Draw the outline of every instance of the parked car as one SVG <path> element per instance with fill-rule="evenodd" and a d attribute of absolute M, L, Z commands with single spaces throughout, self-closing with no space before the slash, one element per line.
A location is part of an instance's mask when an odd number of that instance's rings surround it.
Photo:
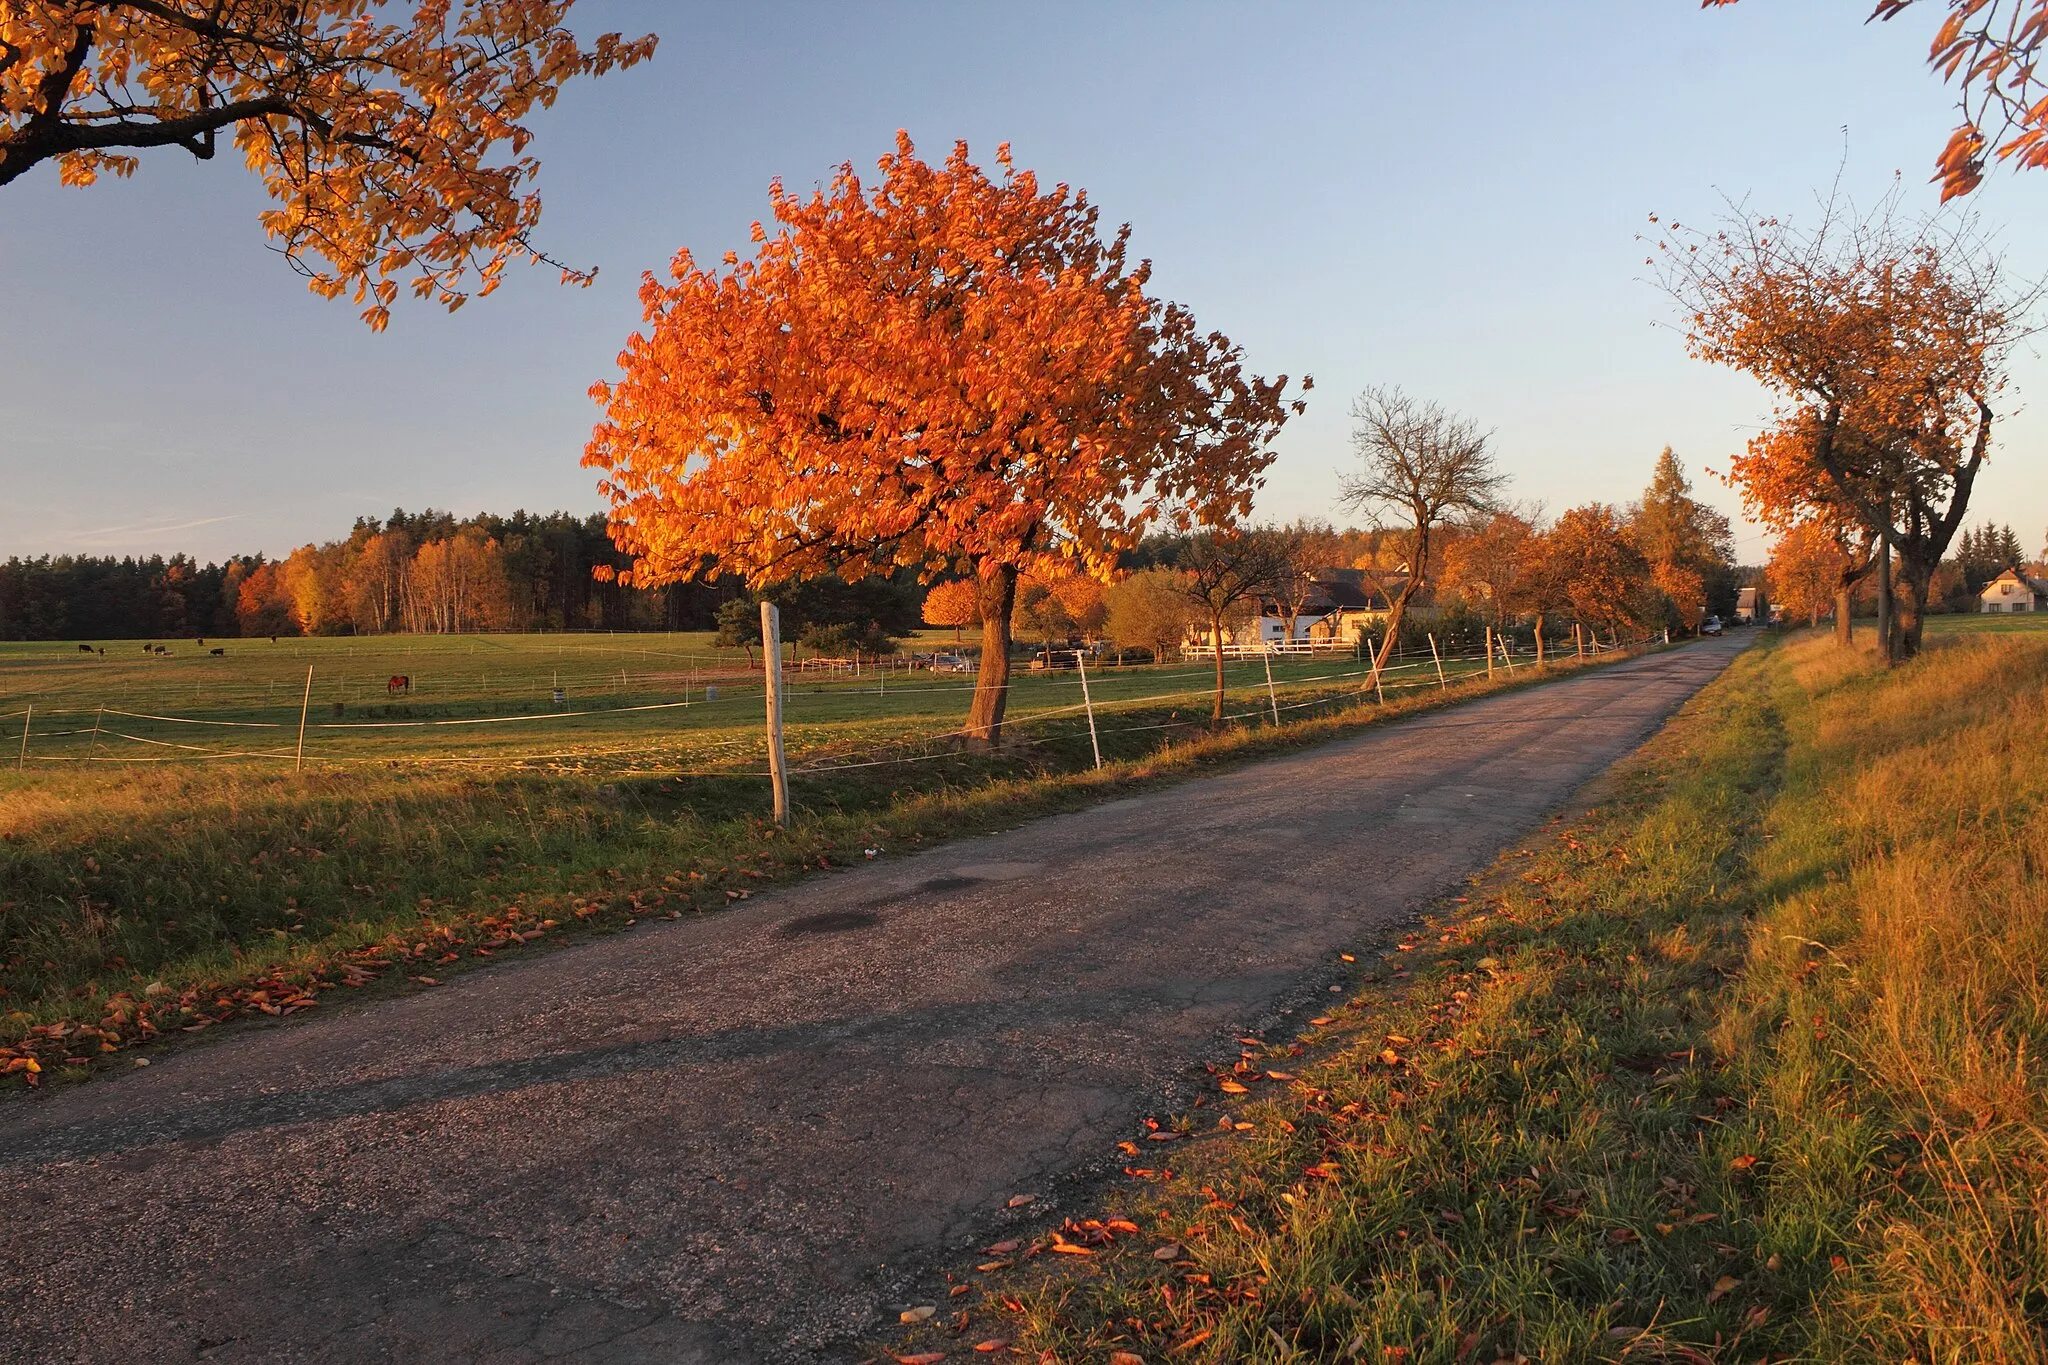
<path fill-rule="evenodd" d="M 1070 648 L 1049 650 L 1041 649 L 1035 652 L 1030 661 L 1029 668 L 1036 671 L 1074 669 L 1078 666 L 1078 652 Z"/>
<path fill-rule="evenodd" d="M 935 672 L 971 674 L 977 672 L 977 663 L 975 659 L 966 655 L 947 653 L 938 653 L 933 656 L 930 668 Z"/>
<path fill-rule="evenodd" d="M 1724 633 L 1724 625 L 1718 616 L 1708 616 L 1701 626 L 1700 630 L 1701 636 L 1718 636 Z"/>

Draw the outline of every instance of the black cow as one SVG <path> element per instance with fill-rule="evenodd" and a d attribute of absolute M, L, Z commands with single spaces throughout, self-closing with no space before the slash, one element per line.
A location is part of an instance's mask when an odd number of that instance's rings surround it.
<path fill-rule="evenodd" d="M 77 647 L 81 653 L 91 654 L 95 652 L 95 647 L 89 644 L 81 644 Z"/>
<path fill-rule="evenodd" d="M 208 652 L 213 656 L 224 656 L 226 652 L 225 648 L 219 647 L 215 647 Z"/>

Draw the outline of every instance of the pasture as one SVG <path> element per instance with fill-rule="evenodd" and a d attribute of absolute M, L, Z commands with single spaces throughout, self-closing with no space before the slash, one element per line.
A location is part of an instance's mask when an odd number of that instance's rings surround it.
<path fill-rule="evenodd" d="M 26 773 L 101 764 L 296 763 L 301 702 L 306 702 L 304 762 L 330 768 L 366 764 L 532 766 L 624 774 L 757 772 L 765 762 L 759 656 L 715 647 L 705 634 L 408 636 L 167 642 L 168 655 L 149 654 L 146 642 L 101 642 L 106 654 L 81 652 L 77 643 L 0 644 L 0 750 Z M 827 669 L 802 659 L 786 671 L 788 748 L 796 765 L 891 758 L 951 745 L 973 689 L 972 676 L 933 673 L 887 659 Z M 1133 708 L 1166 707 L 1172 718 L 1205 719 L 1212 666 L 1197 662 L 1105 669 L 1088 680 L 1102 729 Z M 1357 690 L 1363 666 L 1345 654 L 1275 660 L 1271 699 L 1262 661 L 1233 661 L 1227 668 L 1233 712 L 1273 701 L 1302 710 Z M 1018 728 L 1054 745 L 1086 734 L 1081 680 L 1073 670 L 1033 674 L 1021 668 L 1014 674 L 1009 713 Z M 1436 683 L 1434 667 L 1413 659 L 1381 681 L 1393 689 Z M 915 649 L 947 648 L 951 637 L 932 631 Z M 1451 676 L 1484 665 L 1453 659 Z M 411 680 L 403 692 L 388 687 L 396 676 Z"/>

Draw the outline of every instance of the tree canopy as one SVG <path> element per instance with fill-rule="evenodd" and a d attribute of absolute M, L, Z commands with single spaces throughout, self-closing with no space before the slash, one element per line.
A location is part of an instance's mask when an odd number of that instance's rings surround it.
<path fill-rule="evenodd" d="M 0 0 L 0 186 L 54 161 L 65 184 L 90 185 L 102 174 L 132 175 L 142 150 L 174 147 L 210 160 L 224 132 L 276 202 L 261 224 L 316 292 L 365 304 L 364 320 L 381 330 L 401 284 L 452 309 L 496 288 L 510 259 L 547 260 L 531 239 L 541 211 L 525 118 L 553 103 L 565 81 L 633 65 L 653 54 L 657 39 L 605 34 L 586 47 L 562 25 L 574 0 L 417 0 L 407 21 L 385 18 L 397 5 L 354 0 Z M 564 268 L 564 278 L 587 283 L 592 273 Z"/>
<path fill-rule="evenodd" d="M 1239 349 L 1220 333 L 1200 331 L 1187 309 L 1148 296 L 1149 265 L 1128 260 L 1128 227 L 1105 241 L 1086 193 L 1041 184 L 999 147 L 995 178 L 971 162 L 964 142 L 939 167 L 926 164 L 903 133 L 872 191 L 847 164 L 828 188 L 806 197 L 770 187 L 775 232 L 756 224 L 757 254 L 705 271 L 686 249 L 675 256 L 668 284 L 649 276 L 642 287 L 647 329 L 629 339 L 618 380 L 592 389 L 605 412 L 584 454 L 612 505 L 611 528 L 642 585 L 728 572 L 759 584 L 835 570 L 854 576 L 911 565 L 924 574 L 968 573 L 980 584 L 983 653 L 968 733 L 989 742 L 999 737 L 1017 576 L 1035 568 L 1074 568 L 1105 578 L 1150 525 L 1171 510 L 1192 523 L 1219 525 L 1247 512 L 1279 427 L 1303 406 L 1286 381 L 1246 375 Z"/>

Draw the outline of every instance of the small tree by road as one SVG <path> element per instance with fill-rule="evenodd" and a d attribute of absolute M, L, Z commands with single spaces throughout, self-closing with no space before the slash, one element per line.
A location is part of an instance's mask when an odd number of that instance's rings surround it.
<path fill-rule="evenodd" d="M 1406 524 L 1409 574 L 1391 596 L 1384 635 L 1376 663 L 1384 669 L 1397 642 L 1408 607 L 1430 576 L 1433 535 L 1447 516 L 1455 512 L 1479 513 L 1489 509 L 1506 483 L 1487 450 L 1488 437 L 1469 421 L 1433 403 L 1413 399 L 1396 387 L 1369 388 L 1353 402 L 1353 445 L 1363 464 L 1360 472 L 1343 480 L 1343 499 L 1349 506 L 1374 515 L 1393 517 Z"/>
<path fill-rule="evenodd" d="M 1286 570 L 1286 557 L 1270 531 L 1212 528 L 1189 538 L 1178 559 L 1180 590 L 1199 620 L 1209 626 L 1214 664 L 1214 689 L 1211 725 L 1222 723 L 1225 691 L 1224 638 L 1227 626 L 1245 618 Z"/>

